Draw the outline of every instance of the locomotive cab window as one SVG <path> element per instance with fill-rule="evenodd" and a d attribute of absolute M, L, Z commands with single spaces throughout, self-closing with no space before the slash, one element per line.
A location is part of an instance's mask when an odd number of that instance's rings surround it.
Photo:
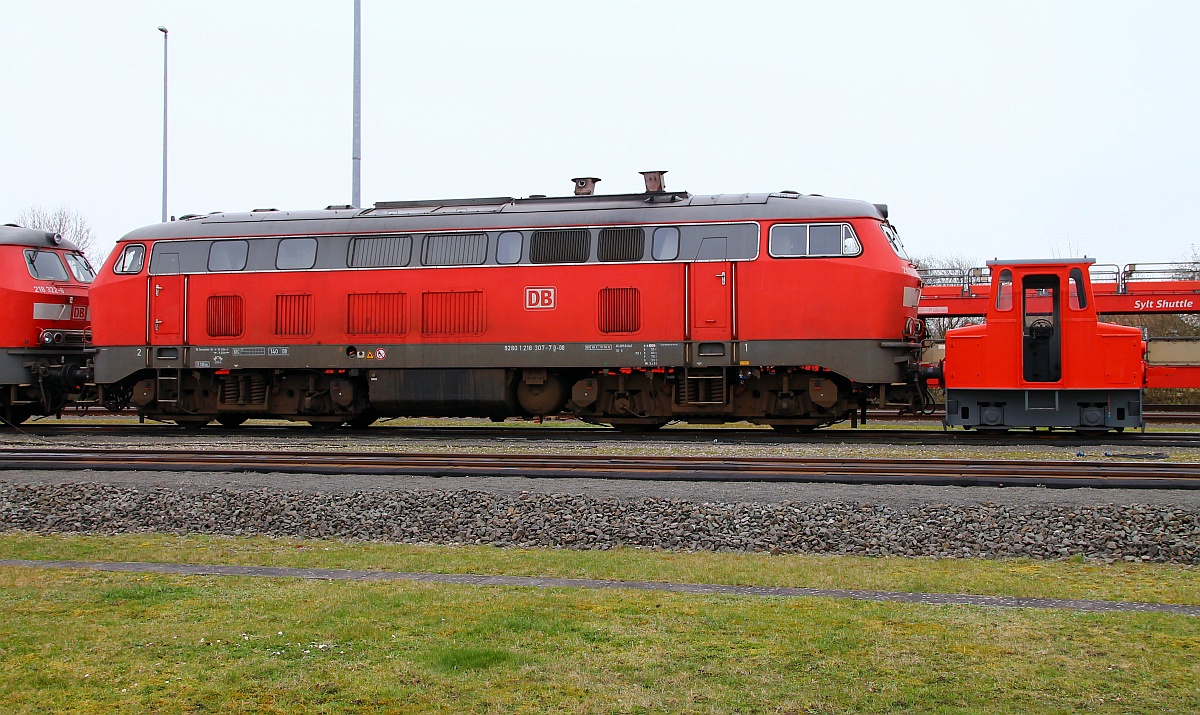
<path fill-rule="evenodd" d="M 837 224 L 778 224 L 772 227 L 769 240 L 769 254 L 774 257 L 831 257 L 854 256 L 861 254 L 861 245 L 850 224 L 839 223 Z"/>
<path fill-rule="evenodd" d="M 94 270 L 83 254 L 79 253 L 70 253 L 65 256 L 67 264 L 71 272 L 77 281 L 81 283 L 90 283 L 94 281 L 96 274 Z"/>
<path fill-rule="evenodd" d="M 306 270 L 315 266 L 317 250 L 317 240 L 313 238 L 293 238 L 291 239 L 282 239 L 278 245 L 276 259 L 276 268 L 283 270 Z"/>
<path fill-rule="evenodd" d="M 41 280 L 58 281 L 68 281 L 68 275 L 57 253 L 50 251 L 44 251 L 37 249 L 29 249 L 24 251 L 27 267 L 31 277 Z"/>
<path fill-rule="evenodd" d="M 120 274 L 135 274 L 140 272 L 144 264 L 145 252 L 144 246 L 139 244 L 128 245 L 124 248 L 113 266 L 113 272 Z"/>
<path fill-rule="evenodd" d="M 889 244 L 897 255 L 904 260 L 910 260 L 906 252 L 895 228 L 890 224 L 883 224 L 882 227 L 884 233 L 888 240 Z"/>
<path fill-rule="evenodd" d="M 248 242 L 243 240 L 234 240 L 232 241 L 216 241 L 212 243 L 209 253 L 208 266 L 208 271 L 241 271 L 246 267 L 248 252 Z"/>
<path fill-rule="evenodd" d="M 500 234 L 497 241 L 496 260 L 498 264 L 507 265 L 515 264 L 520 262 L 521 258 L 523 243 L 523 236 L 520 232 L 512 231 L 508 231 Z"/>

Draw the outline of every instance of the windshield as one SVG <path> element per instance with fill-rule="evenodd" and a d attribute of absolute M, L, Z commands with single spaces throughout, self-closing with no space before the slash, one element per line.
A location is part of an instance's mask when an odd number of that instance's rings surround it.
<path fill-rule="evenodd" d="M 94 269 L 92 268 L 84 255 L 80 253 L 69 253 L 65 255 L 67 264 L 77 281 L 81 283 L 91 283 L 94 279 L 96 275 Z"/>
<path fill-rule="evenodd" d="M 29 249 L 24 252 L 28 270 L 32 277 L 39 280 L 62 281 L 68 281 L 68 276 L 57 253 L 50 251 L 44 251 L 36 249 Z"/>
<path fill-rule="evenodd" d="M 889 224 L 883 224 L 882 227 L 885 234 L 888 239 L 889 243 L 896 254 L 903 259 L 911 261 L 906 253 L 902 243 L 895 228 Z"/>

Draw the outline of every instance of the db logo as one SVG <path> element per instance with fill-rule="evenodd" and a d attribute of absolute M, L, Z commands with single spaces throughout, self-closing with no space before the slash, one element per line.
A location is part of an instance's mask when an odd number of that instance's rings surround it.
<path fill-rule="evenodd" d="M 87 306 L 76 305 L 72 307 L 72 320 L 87 320 Z"/>
<path fill-rule="evenodd" d="M 556 287 L 525 287 L 525 309 L 530 310 L 541 310 L 554 309 L 556 306 Z"/>

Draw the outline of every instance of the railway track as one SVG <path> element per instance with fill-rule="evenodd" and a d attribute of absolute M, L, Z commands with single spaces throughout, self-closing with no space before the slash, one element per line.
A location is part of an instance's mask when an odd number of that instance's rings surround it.
<path fill-rule="evenodd" d="M 455 425 L 421 426 L 380 424 L 365 430 L 316 430 L 303 424 L 287 425 L 244 425 L 237 428 L 207 427 L 199 431 L 185 431 L 172 424 L 70 424 L 42 421 L 20 425 L 19 432 L 0 430 L 0 434 L 25 434 L 49 439 L 73 437 L 83 433 L 92 436 L 169 438 L 186 436 L 191 440 L 211 438 L 292 438 L 304 434 L 350 438 L 363 442 L 384 442 L 400 439 L 433 441 L 468 440 L 603 442 L 617 443 L 630 440 L 679 443 L 720 441 L 735 444 L 835 444 L 839 443 L 919 445 L 1007 446 L 1050 445 L 1066 447 L 1111 445 L 1126 448 L 1200 448 L 1200 432 L 1163 431 L 1112 433 L 1014 430 L 1004 433 L 957 430 L 944 431 L 936 428 L 825 429 L 803 434 L 783 434 L 767 429 L 741 428 L 670 428 L 643 435 L 622 434 L 610 429 L 529 424 L 500 427 Z"/>
<path fill-rule="evenodd" d="M 84 470 L 129 471 L 274 472 L 332 475 L 363 474 L 397 476 L 510 476 L 532 478 L 563 478 L 760 482 L 812 482 L 866 484 L 905 484 L 951 486 L 1036 486 L 1058 488 L 1200 489 L 1200 463 L 1136 463 L 1132 462 L 924 459 L 734 458 L 659 456 L 636 457 L 451 454 L 406 454 L 311 452 L 274 452 L 104 449 L 0 449 L 0 470 Z"/>

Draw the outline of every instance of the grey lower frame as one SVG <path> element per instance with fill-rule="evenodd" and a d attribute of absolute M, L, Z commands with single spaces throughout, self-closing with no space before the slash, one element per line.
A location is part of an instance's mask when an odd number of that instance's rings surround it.
<path fill-rule="evenodd" d="M 981 428 L 1016 427 L 1056 427 L 1090 429 L 1139 428 L 1144 425 L 1142 410 L 1142 394 L 1140 390 L 1100 390 L 1041 389 L 1019 390 L 947 389 L 946 394 L 946 425 Z"/>
<path fill-rule="evenodd" d="M 95 381 L 100 384 L 116 383 L 143 369 L 370 369 L 455 368 L 570 368 L 737 367 L 821 365 L 853 381 L 866 384 L 902 383 L 911 353 L 907 348 L 885 345 L 883 341 L 869 340 L 802 340 L 710 342 L 640 342 L 616 340 L 588 343 L 401 344 L 365 341 L 350 344 L 250 346 L 116 346 L 99 348 L 95 361 Z M 701 355 L 714 350 L 719 347 L 721 355 Z"/>
<path fill-rule="evenodd" d="M 30 384 L 32 380 L 32 374 L 27 364 L 34 360 L 27 354 L 16 354 L 7 350 L 0 353 L 0 384 L 7 385 L 15 384 L 20 385 Z"/>
<path fill-rule="evenodd" d="M 74 350 L 60 348 L 43 350 L 34 348 L 11 348 L 0 350 L 0 385 L 28 385 L 35 384 L 37 380 L 31 366 L 48 366 L 55 367 L 68 364 L 85 367 L 92 355 L 93 350 L 81 348 Z"/>

